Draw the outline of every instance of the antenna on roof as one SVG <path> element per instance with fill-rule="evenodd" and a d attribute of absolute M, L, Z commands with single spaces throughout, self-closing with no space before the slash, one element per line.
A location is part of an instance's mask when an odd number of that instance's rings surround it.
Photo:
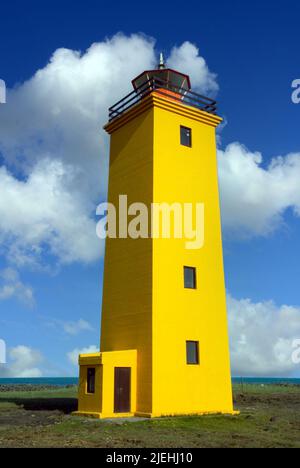
<path fill-rule="evenodd" d="M 163 53 L 160 53 L 160 61 L 158 67 L 158 69 L 165 69 L 165 63 Z"/>

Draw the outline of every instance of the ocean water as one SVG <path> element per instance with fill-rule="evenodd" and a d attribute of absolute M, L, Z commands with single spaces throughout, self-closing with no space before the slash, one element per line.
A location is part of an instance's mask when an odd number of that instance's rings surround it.
<path fill-rule="evenodd" d="M 29 384 L 34 385 L 39 385 L 43 386 L 48 385 L 58 386 L 77 385 L 78 383 L 78 377 L 62 377 L 56 378 L 52 377 L 50 378 L 0 378 L 0 385 L 15 385 L 20 384 L 25 385 Z"/>
<path fill-rule="evenodd" d="M 62 377 L 56 378 L 52 377 L 50 378 L 0 378 L 0 385 L 6 384 L 9 385 L 13 385 L 20 384 L 24 385 L 28 384 L 37 385 L 53 385 L 57 386 L 78 385 L 78 377 L 68 377 L 66 378 Z M 244 378 L 236 377 L 232 379 L 233 383 L 256 384 L 264 385 L 273 384 L 287 384 L 300 385 L 300 378 Z"/>
<path fill-rule="evenodd" d="M 287 384 L 294 385 L 300 385 L 300 378 L 249 378 L 235 377 L 233 378 L 232 379 L 233 383 L 241 383 L 248 384 L 265 385 Z"/>

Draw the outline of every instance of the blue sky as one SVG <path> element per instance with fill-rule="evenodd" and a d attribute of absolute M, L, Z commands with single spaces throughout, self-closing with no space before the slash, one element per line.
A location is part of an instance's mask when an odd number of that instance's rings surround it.
<path fill-rule="evenodd" d="M 2 176 L 2 199 L 11 191 L 19 202 L 15 216 L 8 212 L 10 197 L 0 205 L 0 238 L 2 242 L 0 265 L 0 338 L 5 339 L 10 350 L 10 364 L 2 373 L 8 375 L 76 375 L 77 369 L 72 363 L 77 350 L 98 345 L 103 264 L 100 245 L 83 233 L 75 238 L 62 221 L 76 217 L 72 232 L 91 229 L 95 204 L 105 198 L 105 183 L 107 176 L 107 139 L 100 131 L 107 108 L 130 89 L 130 79 L 143 70 L 161 50 L 184 72 L 190 72 L 195 89 L 214 94 L 218 85 L 217 97 L 220 111 L 227 123 L 220 136 L 219 150 L 226 281 L 231 332 L 233 371 L 236 375 L 300 375 L 299 366 L 291 365 L 292 341 L 300 337 L 299 259 L 300 245 L 300 142 L 299 133 L 300 107 L 291 102 L 291 82 L 300 76 L 299 50 L 299 2 L 290 0 L 273 2 L 254 0 L 246 5 L 239 1 L 189 2 L 187 7 L 181 2 L 165 2 L 157 8 L 138 2 L 64 2 L 12 1 L 1 6 L 0 55 L 0 78 L 5 80 L 9 89 L 7 105 L 0 106 L 0 149 Z M 61 52 L 48 65 L 53 52 L 63 48 L 84 53 L 94 43 L 111 45 L 98 50 L 84 62 Z M 92 119 L 76 117 L 77 101 L 81 111 L 85 105 Z M 13 238 L 17 229 L 25 233 L 26 246 Z M 61 194 L 61 203 L 56 204 L 54 192 L 47 193 L 47 184 Z M 128 54 L 128 67 L 123 69 L 122 54 Z M 100 93 L 94 103 L 99 103 L 99 111 L 93 107 L 93 93 Z M 269 167 L 272 159 L 281 156 L 275 165 L 275 170 Z M 123 33 L 122 39 L 112 40 L 119 31 Z M 73 208 L 70 202 L 70 195 L 77 200 Z M 78 73 L 78 80 L 70 81 L 72 74 Z M 73 135 L 83 135 L 82 140 L 71 139 Z M 131 34 L 139 34 L 138 39 L 129 40 Z M 204 58 L 210 71 L 198 60 Z M 256 160 L 255 152 L 262 154 L 262 160 Z M 45 222 L 52 238 L 44 232 Z M 251 186 L 250 201 L 245 195 Z M 57 92 L 53 83 L 56 79 L 59 86 Z M 21 218 L 21 227 L 13 218 Z M 77 82 L 86 79 L 81 88 Z M 137 56 L 132 56 L 135 44 Z M 38 69 L 41 75 L 33 79 Z M 59 96 L 66 98 L 62 105 Z"/>

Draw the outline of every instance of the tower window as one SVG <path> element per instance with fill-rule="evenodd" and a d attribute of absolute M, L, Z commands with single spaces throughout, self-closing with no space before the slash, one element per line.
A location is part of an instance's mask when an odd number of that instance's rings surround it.
<path fill-rule="evenodd" d="M 94 394 L 95 392 L 95 368 L 88 368 L 87 371 L 87 393 L 90 394 Z"/>
<path fill-rule="evenodd" d="M 187 364 L 190 365 L 199 365 L 199 342 L 195 341 L 188 341 L 186 342 L 186 346 Z"/>
<path fill-rule="evenodd" d="M 188 147 L 192 147 L 192 130 L 189 128 L 182 126 L 180 128 L 180 133 L 181 145 Z"/>
<path fill-rule="evenodd" d="M 187 289 L 195 289 L 197 288 L 196 273 L 196 268 L 192 267 L 184 267 L 184 287 Z"/>

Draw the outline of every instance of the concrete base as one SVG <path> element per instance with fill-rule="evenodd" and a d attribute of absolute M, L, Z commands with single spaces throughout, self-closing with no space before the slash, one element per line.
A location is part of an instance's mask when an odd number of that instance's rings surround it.
<path fill-rule="evenodd" d="M 172 417 L 183 417 L 206 416 L 216 416 L 220 415 L 227 416 L 236 416 L 240 415 L 240 411 L 224 412 L 195 412 L 187 414 L 162 414 L 146 413 L 136 412 L 138 413 L 107 414 L 92 412 L 85 412 L 77 411 L 72 413 L 72 415 L 82 417 L 88 417 L 98 419 L 110 419 L 133 418 L 135 417 L 143 419 L 150 419 Z"/>
<path fill-rule="evenodd" d="M 96 419 L 110 419 L 127 418 L 131 418 L 135 416 L 133 413 L 121 413 L 115 414 L 117 413 L 107 414 L 95 412 L 91 412 L 77 411 L 72 413 L 73 416 L 86 417 L 88 417 Z"/>
<path fill-rule="evenodd" d="M 203 416 L 216 415 L 231 416 L 236 416 L 240 415 L 240 411 L 236 411 L 232 411 L 222 412 L 218 411 L 212 412 L 204 412 L 202 411 L 194 412 L 186 414 L 178 413 L 171 414 L 149 413 L 144 413 L 136 412 L 135 415 L 137 417 L 146 418 L 150 419 L 155 418 L 177 417 L 184 417 Z"/>

